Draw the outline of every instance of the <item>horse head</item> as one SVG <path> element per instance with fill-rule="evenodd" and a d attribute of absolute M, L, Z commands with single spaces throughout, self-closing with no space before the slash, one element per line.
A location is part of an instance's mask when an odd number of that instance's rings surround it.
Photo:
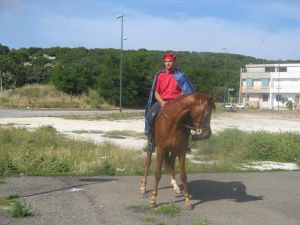
<path fill-rule="evenodd" d="M 211 97 L 204 95 L 200 93 L 195 93 L 197 94 L 194 94 L 195 99 L 195 103 L 191 109 L 190 111 L 190 115 L 192 123 L 191 129 L 192 139 L 193 140 L 201 140 L 206 139 L 210 137 L 212 133 L 210 125 L 211 119 L 212 110 L 215 109 L 215 105 L 213 97 Z"/>

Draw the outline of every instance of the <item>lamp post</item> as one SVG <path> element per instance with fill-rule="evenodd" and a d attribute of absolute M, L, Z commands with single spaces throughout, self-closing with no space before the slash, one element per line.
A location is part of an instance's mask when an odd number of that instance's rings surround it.
<path fill-rule="evenodd" d="M 123 64 L 123 39 L 124 41 L 123 34 L 123 15 L 117 15 L 116 17 L 117 19 L 121 19 L 121 40 L 120 57 L 120 78 L 119 76 L 120 83 L 120 87 L 119 94 L 120 92 L 119 101 L 119 109 L 121 113 L 122 111 L 122 80 Z"/>
<path fill-rule="evenodd" d="M 227 64 L 226 57 L 227 49 L 228 48 L 224 47 L 221 49 L 224 50 L 224 54 L 225 66 L 224 81 L 224 106 L 226 102 L 226 98 L 227 82 L 227 73 L 226 75 L 227 71 Z"/>
<path fill-rule="evenodd" d="M 278 86 L 277 101 L 277 109 L 279 112 L 279 103 L 281 99 L 279 96 L 281 95 L 279 95 L 280 93 L 280 64 L 278 64 Z"/>
<path fill-rule="evenodd" d="M 228 98 L 228 102 L 230 98 L 230 92 L 234 90 L 233 88 L 228 88 L 228 96 L 227 94 Z"/>

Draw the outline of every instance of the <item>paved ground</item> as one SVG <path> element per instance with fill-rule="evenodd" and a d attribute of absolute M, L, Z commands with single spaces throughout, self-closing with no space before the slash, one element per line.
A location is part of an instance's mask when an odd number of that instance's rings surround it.
<path fill-rule="evenodd" d="M 0 186 L 0 198 L 16 192 L 25 203 L 32 206 L 33 216 L 29 218 L 13 219 L 0 210 L 0 225 L 7 225 L 40 225 L 44 224 L 67 225 L 93 225 L 97 224 L 124 225 L 158 224 L 163 222 L 169 224 L 195 225 L 207 218 L 210 225 L 299 225 L 300 217 L 299 211 L 300 205 L 300 172 L 264 172 L 260 173 L 209 173 L 188 175 L 189 183 L 195 209 L 187 212 L 183 207 L 182 196 L 174 193 L 169 184 L 169 179 L 166 175 L 162 177 L 158 198 L 158 204 L 174 203 L 182 209 L 178 216 L 172 217 L 157 214 L 154 209 L 144 209 L 136 206 L 147 205 L 150 196 L 153 183 L 153 176 L 149 180 L 149 190 L 146 195 L 139 194 L 138 190 L 141 177 L 134 176 L 130 177 L 28 177 L 6 178 Z"/>
<path fill-rule="evenodd" d="M 51 117 L 55 116 L 59 117 L 66 116 L 94 116 L 113 113 L 114 112 L 119 112 L 118 108 L 114 110 L 109 110 L 79 109 L 0 109 L 0 118 L 15 118 L 36 117 Z M 127 113 L 132 112 L 140 112 L 143 110 L 133 110 L 123 109 L 123 112 Z"/>

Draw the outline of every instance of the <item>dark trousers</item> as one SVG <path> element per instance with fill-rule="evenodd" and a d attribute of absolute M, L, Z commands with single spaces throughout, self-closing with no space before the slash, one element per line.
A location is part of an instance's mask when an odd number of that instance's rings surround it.
<path fill-rule="evenodd" d="M 145 128 L 144 132 L 146 136 L 148 136 L 152 134 L 153 127 L 154 123 L 154 120 L 156 116 L 159 112 L 161 108 L 160 102 L 157 101 L 149 108 L 145 116 Z"/>

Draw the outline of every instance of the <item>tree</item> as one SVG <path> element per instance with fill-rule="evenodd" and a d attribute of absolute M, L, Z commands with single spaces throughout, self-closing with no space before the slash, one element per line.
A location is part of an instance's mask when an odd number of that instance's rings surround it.
<path fill-rule="evenodd" d="M 78 95 L 87 92 L 88 88 L 86 84 L 86 81 L 83 74 L 79 72 L 71 66 L 67 66 L 67 65 L 63 66 L 59 65 L 51 72 L 51 81 L 54 85 L 57 88 L 69 94 L 74 95 Z"/>
<path fill-rule="evenodd" d="M 9 52 L 9 48 L 6 46 L 5 46 L 0 43 L 0 55 L 5 55 Z"/>

